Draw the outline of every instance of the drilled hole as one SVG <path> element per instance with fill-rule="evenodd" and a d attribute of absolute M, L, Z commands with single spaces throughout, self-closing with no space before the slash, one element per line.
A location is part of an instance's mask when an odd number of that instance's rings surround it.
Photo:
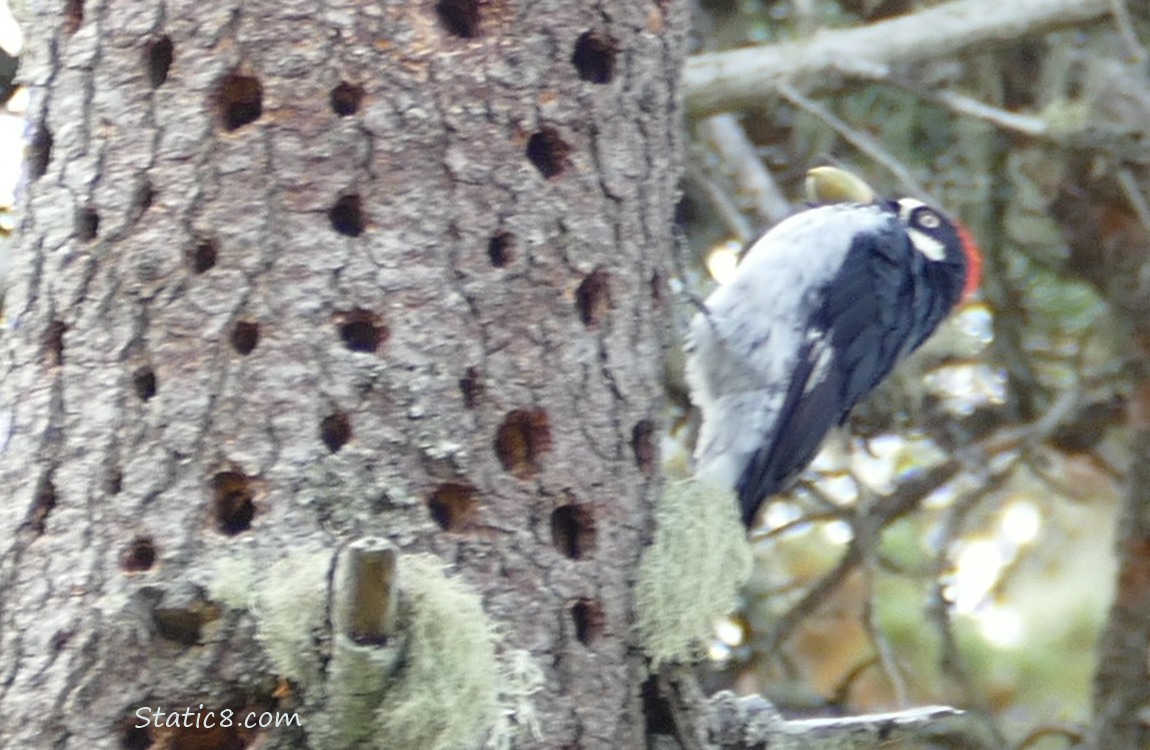
<path fill-rule="evenodd" d="M 219 84 L 216 94 L 217 109 L 222 127 L 229 132 L 236 130 L 259 119 L 262 114 L 262 84 L 254 77 L 233 73 L 226 76 Z"/>
<path fill-rule="evenodd" d="M 549 179 L 560 175 L 567 166 L 568 156 L 571 150 L 570 146 L 562 139 L 557 130 L 549 127 L 545 127 L 528 138 L 526 154 L 530 161 L 544 177 Z"/>
<path fill-rule="evenodd" d="M 608 84 L 614 76 L 615 58 L 618 50 L 615 40 L 608 35 L 595 31 L 588 31 L 581 34 L 576 43 L 572 59 L 581 79 L 596 84 Z"/>
<path fill-rule="evenodd" d="M 75 219 L 75 233 L 78 239 L 83 242 L 89 242 L 97 238 L 99 225 L 99 217 L 97 212 L 90 208 L 85 208 L 77 211 Z"/>
<path fill-rule="evenodd" d="M 662 681 L 657 675 L 652 675 L 642 684 L 641 691 L 646 730 L 648 735 L 674 735 L 678 732 L 681 721 L 677 716 L 670 703 L 664 695 L 660 685 Z"/>
<path fill-rule="evenodd" d="M 128 573 L 141 572 L 151 569 L 155 563 L 156 557 L 156 552 L 152 538 L 145 536 L 136 536 L 124 549 L 121 555 L 120 562 L 121 570 Z"/>
<path fill-rule="evenodd" d="M 140 724 L 139 719 L 135 716 L 120 723 L 120 750 L 151 750 L 153 743 L 149 724 Z"/>
<path fill-rule="evenodd" d="M 209 622 L 218 618 L 219 614 L 218 609 L 202 599 L 195 599 L 179 606 L 165 607 L 157 607 L 152 613 L 157 632 L 161 637 L 185 646 L 195 646 L 201 642 L 203 627 Z M 182 748 L 187 747 L 198 748 L 206 746 L 199 744 L 186 745 L 178 742 L 168 746 Z M 220 747 L 213 744 L 205 747 Z M 242 746 L 228 746 L 224 747 L 244 747 Z"/>
<path fill-rule="evenodd" d="M 151 367 L 142 367 L 133 374 L 133 386 L 136 394 L 141 400 L 148 401 L 156 395 L 157 389 L 157 378 Z"/>
<path fill-rule="evenodd" d="M 601 606 L 594 600 L 583 598 L 575 602 L 570 611 L 575 629 L 576 638 L 584 645 L 588 645 L 599 638 L 603 631 L 605 620 Z"/>
<path fill-rule="evenodd" d="M 37 535 L 43 534 L 46 527 L 46 520 L 57 504 L 58 499 L 55 486 L 50 476 L 46 475 L 39 480 L 32 504 L 26 516 L 25 526 Z"/>
<path fill-rule="evenodd" d="M 239 471 L 225 471 L 217 474 L 210 480 L 213 499 L 213 513 L 217 529 L 224 534 L 232 536 L 249 530 L 255 513 L 254 492 L 250 479 Z"/>
<path fill-rule="evenodd" d="M 595 327 L 603 321 L 609 311 L 610 303 L 610 292 L 609 275 L 604 269 L 596 269 L 586 277 L 576 290 L 576 303 L 581 321 L 588 327 Z"/>
<path fill-rule="evenodd" d="M 586 558 L 595 548 L 595 531 L 594 518 L 590 508 L 584 505 L 569 504 L 558 508 L 551 515 L 552 544 L 567 558 L 578 560 Z"/>
<path fill-rule="evenodd" d="M 375 352 L 387 337 L 388 333 L 387 328 L 383 325 L 378 316 L 368 310 L 356 309 L 337 315 L 337 322 L 341 337 L 346 347 L 351 351 L 371 353 Z"/>
<path fill-rule="evenodd" d="M 655 426 L 650 420 L 642 420 L 636 424 L 632 431 L 631 445 L 637 466 L 644 475 L 651 476 L 654 472 L 656 465 L 656 448 L 654 438 Z"/>
<path fill-rule="evenodd" d="M 34 132 L 33 136 L 27 148 L 27 161 L 30 179 L 34 181 L 42 177 L 47 171 L 50 162 L 53 140 L 51 133 L 45 125 L 41 124 Z"/>
<path fill-rule="evenodd" d="M 466 38 L 474 38 L 480 35 L 480 5 L 479 0 L 440 0 L 436 5 L 436 12 L 440 22 L 444 29 L 454 36 Z"/>
<path fill-rule="evenodd" d="M 173 59 L 173 52 L 174 48 L 170 38 L 165 35 L 148 43 L 146 47 L 146 64 L 150 85 L 154 88 L 158 88 L 166 81 Z"/>
<path fill-rule="evenodd" d="M 191 251 L 188 256 L 189 263 L 196 274 L 202 274 L 214 267 L 217 261 L 217 246 L 215 240 L 205 239 L 201 239 Z"/>
<path fill-rule="evenodd" d="M 242 356 L 248 356 L 258 345 L 260 332 L 258 324 L 250 321 L 241 321 L 236 323 L 231 333 L 230 339 L 233 349 Z"/>
<path fill-rule="evenodd" d="M 658 307 L 662 307 L 666 294 L 665 283 L 662 274 L 657 271 L 653 272 L 649 281 L 649 288 L 652 301 Z"/>
<path fill-rule="evenodd" d="M 64 15 L 64 28 L 66 33 L 70 35 L 75 33 L 83 21 L 84 17 L 83 0 L 66 0 Z"/>
<path fill-rule="evenodd" d="M 429 513 L 441 529 L 448 531 L 457 531 L 465 527 L 474 511 L 476 504 L 476 490 L 473 486 L 456 483 L 448 483 L 439 486 L 430 497 L 427 502 Z"/>
<path fill-rule="evenodd" d="M 329 218 L 332 228 L 337 232 L 346 236 L 357 237 L 364 231 L 365 222 L 362 210 L 362 202 L 359 195 L 352 194 L 340 197 L 329 211 Z"/>
<path fill-rule="evenodd" d="M 501 268 L 507 266 L 513 259 L 513 253 L 515 245 L 515 236 L 507 232 L 501 231 L 491 237 L 488 244 L 488 254 L 491 264 L 495 267 Z"/>
<path fill-rule="evenodd" d="M 144 177 L 134 196 L 135 211 L 135 218 L 139 218 L 143 213 L 153 205 L 156 194 L 152 184 L 148 178 Z"/>
<path fill-rule="evenodd" d="M 321 439 L 332 454 L 338 452 L 351 438 L 351 426 L 348 416 L 340 411 L 326 417 L 321 421 L 320 430 Z"/>
<path fill-rule="evenodd" d="M 364 89 L 360 86 L 341 81 L 330 93 L 330 105 L 333 112 L 339 116 L 344 117 L 355 114 L 359 110 L 364 94 Z"/>
<path fill-rule="evenodd" d="M 551 448 L 551 436 L 546 412 L 540 409 L 516 410 L 509 413 L 498 430 L 495 442 L 496 453 L 504 469 L 516 477 L 523 479 L 539 473 L 541 456 Z"/>
<path fill-rule="evenodd" d="M 480 373 L 478 369 L 474 367 L 468 367 L 465 372 L 464 376 L 460 379 L 459 384 L 465 408 L 472 409 L 476 406 L 483 390 L 483 386 Z"/>
<path fill-rule="evenodd" d="M 109 495 L 117 495 L 122 491 L 123 485 L 123 472 L 117 467 L 113 467 L 109 471 L 105 481 L 105 488 Z"/>
<path fill-rule="evenodd" d="M 63 357 L 64 345 L 63 338 L 68 326 L 65 323 L 56 319 L 50 323 L 47 328 L 44 335 L 44 344 L 46 360 L 49 366 L 59 366 L 63 364 Z"/>
<path fill-rule="evenodd" d="M 71 629 L 58 630 L 53 634 L 49 641 L 49 647 L 54 654 L 58 654 L 66 648 L 76 633 L 76 629 Z"/>

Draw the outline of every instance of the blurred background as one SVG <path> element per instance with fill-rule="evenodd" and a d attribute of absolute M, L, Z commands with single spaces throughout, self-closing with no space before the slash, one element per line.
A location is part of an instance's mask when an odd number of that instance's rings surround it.
<path fill-rule="evenodd" d="M 760 102 L 716 116 L 690 111 L 680 224 L 680 292 L 700 300 L 733 269 L 740 251 L 766 228 L 801 205 L 805 171 L 829 163 L 859 174 L 883 195 L 928 198 L 968 225 L 984 253 L 983 288 L 830 439 L 796 490 L 767 504 L 755 533 L 756 571 L 738 612 L 715 625 L 709 687 L 764 692 L 788 714 L 851 714 L 939 702 L 984 711 L 998 747 L 1070 747 L 1089 720 L 1098 641 L 1114 593 L 1116 528 L 1137 429 L 1145 427 L 1150 228 L 1147 158 L 1150 98 L 1143 40 L 1150 39 L 1148 6 L 1112 3 L 1110 16 L 1070 26 L 1054 17 L 1019 37 L 948 57 L 805 87 L 810 94 L 784 84 Z M 692 55 L 791 43 L 922 13 L 941 4 L 898 0 L 697 0 Z M 684 466 L 696 426 L 676 359 L 667 375 L 678 400 L 666 452 Z M 686 300 L 678 322 L 679 336 L 696 308 Z"/>

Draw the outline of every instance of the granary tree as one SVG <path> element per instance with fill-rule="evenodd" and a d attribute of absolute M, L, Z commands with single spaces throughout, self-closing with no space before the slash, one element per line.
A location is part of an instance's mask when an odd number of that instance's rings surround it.
<path fill-rule="evenodd" d="M 67 0 L 23 6 L 20 81 L 28 95 L 27 147 L 0 341 L 0 745 L 36 748 L 401 748 L 875 747 L 897 740 L 984 748 L 1027 744 L 956 636 L 945 581 L 963 529 L 1007 506 L 1004 487 L 1054 454 L 1121 459 L 1125 509 L 1115 601 L 1101 631 L 1093 692 L 1094 728 L 1034 720 L 1036 743 L 1060 737 L 1108 748 L 1142 744 L 1147 638 L 1145 373 L 1146 157 L 1139 148 L 1150 110 L 1135 84 L 1145 18 L 1107 0 L 783 3 L 461 0 L 295 2 Z M 842 501 L 811 476 L 788 507 L 802 516 L 752 533 L 758 573 L 743 590 L 738 653 L 700 681 L 689 665 L 750 570 L 752 557 L 731 496 L 671 478 L 690 440 L 672 355 L 707 283 L 689 256 L 710 233 L 747 239 L 794 208 L 805 168 L 827 156 L 911 193 L 932 192 L 972 225 L 988 257 L 983 302 L 995 327 L 994 343 L 967 357 L 1003 373 L 1005 398 L 955 414 L 890 388 L 849 426 L 862 442 L 893 425 L 942 447 L 943 458 L 902 476 L 883 502 Z M 775 689 L 772 704 L 754 695 L 812 673 L 807 622 L 845 610 L 871 651 L 819 687 L 815 713 L 859 714 L 935 702 L 960 703 L 825 721 L 783 716 L 813 705 Z M 927 563 L 931 602 L 882 607 L 879 575 L 907 565 L 885 545 L 932 497 L 943 510 Z M 773 538 L 820 520 L 846 524 L 852 536 L 825 576 L 801 576 Z M 1066 356 L 1068 328 L 1028 326 L 1061 319 L 1070 298 L 1109 347 Z M 886 614 L 898 608 L 927 617 L 907 646 Z M 919 361 L 905 381 L 954 363 L 946 347 Z M 1074 61 L 1061 58 L 1067 27 L 1080 29 Z M 1041 308 L 1034 286 L 1060 290 L 1059 304 Z M 1090 287 L 1090 307 L 1064 288 Z M 839 630 L 815 651 L 850 642 Z M 683 160 L 680 133 L 696 138 Z"/>
<path fill-rule="evenodd" d="M 543 746 L 637 746 L 644 731 L 641 652 L 634 647 L 632 580 L 652 524 L 667 276 L 678 155 L 678 78 L 686 26 L 681 5 L 644 0 L 595 5 L 448 0 L 411 3 L 77 2 L 27 8 L 21 78 L 30 93 L 31 143 L 19 240 L 5 313 L 0 716 L 5 744 L 43 747 L 242 747 L 265 735 L 280 746 L 460 746 L 488 736 Z M 278 729 L 156 726 L 155 711 L 200 713 L 299 712 L 298 726 Z"/>

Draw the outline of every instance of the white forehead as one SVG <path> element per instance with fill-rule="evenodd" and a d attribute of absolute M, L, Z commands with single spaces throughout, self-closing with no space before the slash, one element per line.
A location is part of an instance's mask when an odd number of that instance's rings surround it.
<path fill-rule="evenodd" d="M 905 224 L 909 222 L 913 213 L 917 210 L 926 206 L 924 202 L 911 198 L 903 198 L 898 201 L 899 211 L 899 218 Z"/>

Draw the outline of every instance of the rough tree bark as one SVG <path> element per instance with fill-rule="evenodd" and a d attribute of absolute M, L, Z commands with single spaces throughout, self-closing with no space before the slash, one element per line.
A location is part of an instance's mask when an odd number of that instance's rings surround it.
<path fill-rule="evenodd" d="M 254 592 L 266 571 L 309 555 L 328 556 L 360 536 L 385 537 L 405 556 L 431 551 L 450 567 L 448 577 L 481 596 L 500 660 L 514 653 L 543 672 L 513 718 L 518 746 L 605 748 L 642 745 L 645 665 L 633 643 L 631 582 L 652 522 L 664 309 L 662 287 L 678 164 L 677 81 L 685 31 L 682 4 L 649 0 L 569 2 L 211 0 L 73 0 L 31 5 L 22 77 L 33 91 L 30 169 L 3 333 L 0 482 L 0 744 L 15 747 L 185 747 L 318 746 L 311 717 L 330 693 L 286 679 L 244 603 L 217 598 L 219 559 L 247 558 Z M 206 710 L 303 710 L 303 726 L 276 732 L 139 728 L 135 712 L 144 705 L 178 711 L 203 704 Z M 312 634 L 322 682 L 333 639 L 330 613 Z"/>

